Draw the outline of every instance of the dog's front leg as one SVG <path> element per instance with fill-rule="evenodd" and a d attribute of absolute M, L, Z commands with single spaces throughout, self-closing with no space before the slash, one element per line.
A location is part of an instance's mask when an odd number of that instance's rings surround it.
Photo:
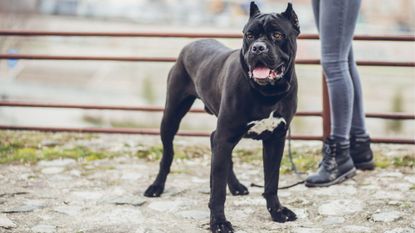
<path fill-rule="evenodd" d="M 266 200 L 267 205 L 267 209 L 270 213 L 273 221 L 282 223 L 288 221 L 293 221 L 297 218 L 294 212 L 289 209 L 285 207 L 279 202 L 278 193 L 279 171 L 283 154 L 285 141 L 285 135 L 281 135 L 273 136 L 263 141 L 263 156 L 264 178 L 264 191 L 263 196 Z"/>
<path fill-rule="evenodd" d="M 212 151 L 211 170 L 211 191 L 209 204 L 210 212 L 210 227 L 212 232 L 233 233 L 234 231 L 231 223 L 227 221 L 225 215 L 224 210 L 224 206 L 226 198 L 226 190 L 228 177 L 230 172 L 232 151 L 235 146 L 237 142 L 231 142 L 224 137 L 217 133 L 212 134 L 211 147 Z"/>

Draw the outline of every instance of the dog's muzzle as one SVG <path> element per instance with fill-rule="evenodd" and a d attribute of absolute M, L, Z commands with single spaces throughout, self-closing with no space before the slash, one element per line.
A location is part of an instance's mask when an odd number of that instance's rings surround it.
<path fill-rule="evenodd" d="M 284 76 L 286 68 L 285 64 L 281 63 L 278 67 L 274 69 L 261 65 L 251 68 L 249 72 L 249 77 L 253 79 L 257 83 L 261 85 L 273 84 Z"/>

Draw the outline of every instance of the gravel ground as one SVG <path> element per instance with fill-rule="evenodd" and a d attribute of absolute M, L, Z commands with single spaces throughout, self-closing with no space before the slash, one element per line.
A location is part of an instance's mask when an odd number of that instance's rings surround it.
<path fill-rule="evenodd" d="M 174 161 L 172 172 L 167 182 L 165 193 L 159 198 L 146 198 L 141 195 L 154 178 L 158 169 L 158 162 L 129 156 L 121 156 L 110 159 L 95 160 L 89 162 L 70 159 L 43 161 L 29 165 L 14 164 L 0 165 L 0 232 L 122 232 L 145 233 L 208 232 L 209 211 L 207 206 L 209 195 L 209 154 L 192 159 L 179 159 Z M 327 188 L 310 188 L 300 185 L 278 192 L 283 204 L 295 211 L 299 218 L 297 221 L 283 224 L 272 222 L 265 206 L 265 202 L 261 195 L 263 189 L 256 187 L 249 187 L 250 192 L 249 196 L 227 196 L 226 209 L 227 217 L 233 224 L 237 232 L 255 233 L 268 232 L 311 232 L 373 232 L 404 233 L 415 232 L 415 170 L 407 167 L 400 169 L 386 168 L 368 172 L 358 172 L 356 177 L 339 185 Z M 239 161 L 235 165 L 236 172 L 242 183 L 248 186 L 252 183 L 262 184 L 262 168 L 256 163 L 243 163 Z M 88 141 L 88 146 L 99 145 L 117 150 L 138 138 L 113 135 L 95 138 Z M 294 173 L 281 176 L 280 183 L 284 185 L 299 181 Z M 187 139 L 178 139 L 179 144 L 200 142 Z M 157 143 L 157 138 L 147 137 L 145 143 Z M 309 147 L 309 144 L 300 144 L 296 143 L 297 147 Z M 253 146 L 249 141 L 246 146 Z M 413 151 L 413 147 L 408 148 Z"/>

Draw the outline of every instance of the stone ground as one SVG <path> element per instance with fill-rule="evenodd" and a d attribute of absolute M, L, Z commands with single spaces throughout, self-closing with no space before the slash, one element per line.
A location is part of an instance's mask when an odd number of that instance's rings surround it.
<path fill-rule="evenodd" d="M 142 193 L 155 177 L 158 166 L 158 161 L 128 156 L 118 156 L 114 158 L 89 161 L 66 159 L 43 161 L 33 164 L 25 164 L 13 163 L 0 165 L 0 232 L 118 232 L 151 233 L 208 232 L 209 213 L 208 209 L 209 155 L 203 155 L 193 159 L 178 159 L 174 161 L 172 173 L 169 177 L 164 195 L 159 198 L 144 198 Z M 262 189 L 257 187 L 249 187 L 250 192 L 249 196 L 227 196 L 226 213 L 238 233 L 285 232 L 302 233 L 335 232 L 372 232 L 405 233 L 415 232 L 415 169 L 406 167 L 401 169 L 389 168 L 366 172 L 358 172 L 356 177 L 339 185 L 327 188 L 310 188 L 300 185 L 279 192 L 281 202 L 296 212 L 299 218 L 297 221 L 283 224 L 272 222 L 265 206 L 265 202 L 261 196 Z M 112 135 L 107 135 L 81 142 L 91 147 L 98 146 L 121 150 L 125 147 L 132 148 L 137 137 Z M 262 169 L 258 162 L 249 163 L 237 161 L 235 166 L 241 182 L 248 186 L 253 183 L 262 185 Z M 282 185 L 294 183 L 300 179 L 294 174 L 284 174 L 279 181 Z M 182 138 L 177 143 L 192 143 L 190 139 Z M 296 148 L 311 146 L 306 143 L 302 144 L 295 142 Z M 155 143 L 159 139 L 150 137 L 145 143 Z M 248 141 L 247 146 L 258 146 Z M 311 144 L 315 147 L 319 144 Z M 50 144 L 54 142 L 44 142 Z"/>

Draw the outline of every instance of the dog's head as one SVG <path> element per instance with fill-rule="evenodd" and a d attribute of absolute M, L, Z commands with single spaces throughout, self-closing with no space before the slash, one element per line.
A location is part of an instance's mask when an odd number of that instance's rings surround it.
<path fill-rule="evenodd" d="M 255 3 L 251 1 L 250 8 L 250 18 L 243 30 L 244 35 L 242 53 L 243 58 L 246 70 L 248 74 L 250 84 L 262 94 L 268 96 L 278 95 L 289 90 L 296 51 L 297 47 L 296 40 L 300 32 L 297 16 L 294 11 L 290 2 L 285 11 L 281 13 L 276 13 L 262 14 Z"/>

